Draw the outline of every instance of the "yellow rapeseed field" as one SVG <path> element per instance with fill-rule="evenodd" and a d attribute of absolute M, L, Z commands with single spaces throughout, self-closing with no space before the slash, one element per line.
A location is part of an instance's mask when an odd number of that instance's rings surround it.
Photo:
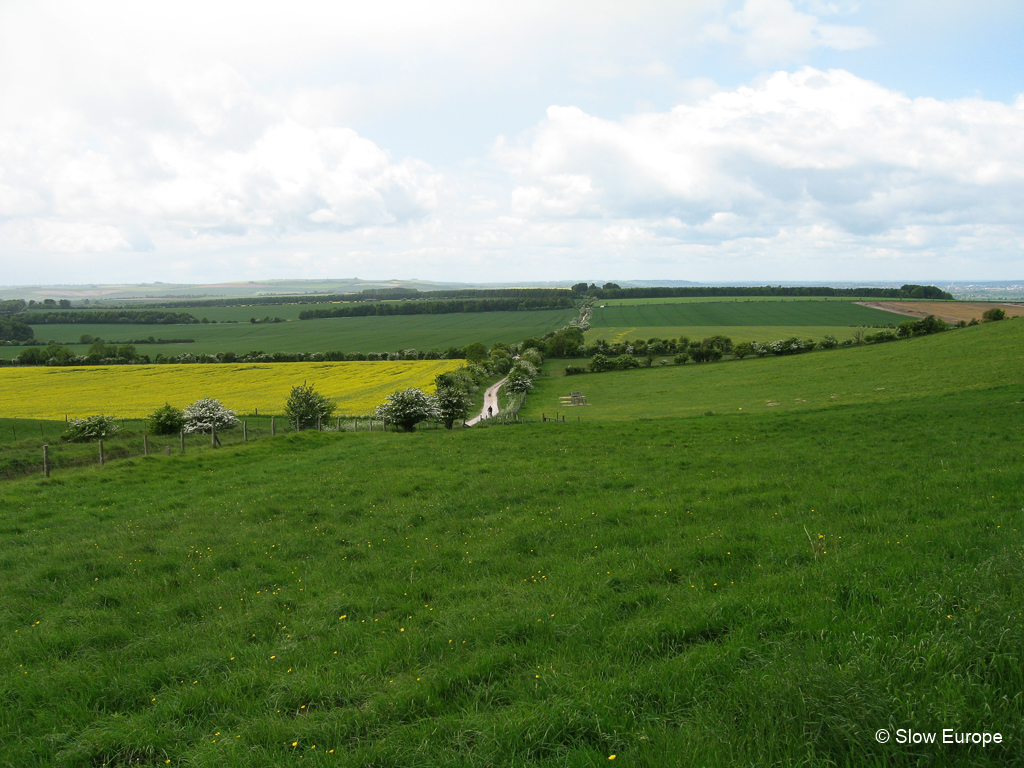
<path fill-rule="evenodd" d="M 367 415 L 393 391 L 416 387 L 432 393 L 434 377 L 463 365 L 461 360 L 418 361 L 163 365 L 0 368 L 0 417 L 55 419 L 105 414 L 121 418 L 144 418 L 165 403 L 181 408 L 201 398 L 214 398 L 241 414 L 264 413 L 281 415 L 292 387 L 306 383 L 336 402 L 338 415 Z"/>

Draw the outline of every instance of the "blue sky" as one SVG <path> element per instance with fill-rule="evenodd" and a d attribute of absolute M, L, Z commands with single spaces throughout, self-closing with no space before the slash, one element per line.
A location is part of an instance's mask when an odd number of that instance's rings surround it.
<path fill-rule="evenodd" d="M 111 282 L 188 282 L 295 277 L 415 278 L 450 281 L 653 279 L 709 281 L 1005 280 L 1024 278 L 1024 4 L 999 0 L 964 2 L 813 0 L 676 0 L 672 2 L 386 2 L 376 3 L 268 2 L 84 3 L 8 0 L 0 10 L 0 284 Z"/>

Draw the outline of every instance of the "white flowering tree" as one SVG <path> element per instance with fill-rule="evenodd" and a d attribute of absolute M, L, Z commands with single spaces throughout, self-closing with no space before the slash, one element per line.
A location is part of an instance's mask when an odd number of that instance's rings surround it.
<path fill-rule="evenodd" d="M 235 411 L 227 408 L 218 399 L 206 398 L 197 401 L 183 409 L 184 423 L 183 431 L 187 434 L 202 433 L 210 433 L 213 428 L 220 431 L 232 428 L 238 424 Z"/>
<path fill-rule="evenodd" d="M 120 427 L 114 421 L 114 416 L 98 415 L 83 419 L 73 418 L 69 420 L 67 429 L 61 437 L 66 442 L 87 442 L 107 438 L 120 431 Z"/>
<path fill-rule="evenodd" d="M 414 431 L 416 424 L 430 418 L 440 418 L 440 413 L 435 399 L 415 387 L 405 390 L 397 391 L 387 396 L 385 402 L 376 408 L 374 412 L 375 417 L 396 425 L 399 429 L 409 432 Z"/>

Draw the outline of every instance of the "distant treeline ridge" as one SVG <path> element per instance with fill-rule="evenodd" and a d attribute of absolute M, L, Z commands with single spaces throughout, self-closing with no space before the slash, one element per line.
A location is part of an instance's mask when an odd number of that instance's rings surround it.
<path fill-rule="evenodd" d="M 572 309 L 575 305 L 573 299 L 567 296 L 563 298 L 515 299 L 497 299 L 380 303 L 351 303 L 313 309 L 303 310 L 299 316 L 299 320 L 326 318 L 460 313 L 560 309 Z"/>
<path fill-rule="evenodd" d="M 30 312 L 17 315 L 17 320 L 28 325 L 64 324 L 194 324 L 200 321 L 192 315 L 184 312 L 119 309 L 105 310 L 62 311 L 52 312 Z"/>

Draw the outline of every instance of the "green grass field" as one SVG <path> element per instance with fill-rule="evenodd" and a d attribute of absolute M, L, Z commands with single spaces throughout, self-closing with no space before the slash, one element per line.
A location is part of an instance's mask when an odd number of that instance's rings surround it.
<path fill-rule="evenodd" d="M 649 304 L 626 306 L 594 308 L 591 319 L 591 328 L 654 327 L 731 326 L 859 326 L 884 325 L 895 322 L 900 317 L 892 313 L 873 309 L 848 301 L 720 301 L 716 302 L 693 302 L 670 304 Z"/>
<path fill-rule="evenodd" d="M 705 296 L 701 297 L 671 297 L 649 298 L 607 299 L 598 300 L 597 304 L 608 307 L 659 304 L 718 303 L 775 302 L 842 302 L 865 301 L 879 301 L 878 297 L 814 297 L 792 296 L 759 296 L 725 297 Z"/>
<path fill-rule="evenodd" d="M 159 353 L 169 356 L 184 352 L 199 353 L 235 352 L 241 354 L 254 350 L 269 352 L 319 352 L 337 350 L 348 352 L 369 352 L 458 347 L 477 341 L 490 345 L 497 341 L 515 342 L 532 335 L 536 336 L 564 326 L 576 313 L 571 310 L 533 311 L 322 319 L 271 324 L 229 323 L 178 325 L 104 325 L 54 324 L 32 327 L 43 341 L 76 342 L 84 333 L 110 341 L 143 338 L 194 338 L 193 344 L 139 344 L 138 351 L 153 357 Z M 0 357 L 11 359 L 21 352 L 21 347 L 0 347 Z M 269 307 L 256 317 L 273 316 L 277 307 Z M 81 355 L 87 351 L 88 345 L 70 344 Z"/>
<path fill-rule="evenodd" d="M 613 389 L 619 401 L 580 408 L 583 421 L 408 434 L 292 434 L 222 449 L 129 461 L 0 483 L 0 567 L 6 590 L 0 605 L 0 764 L 16 766 L 601 766 L 736 766 L 1019 765 L 1024 728 L 1024 599 L 1023 322 L 1009 321 L 898 343 L 777 358 L 542 380 L 524 415 L 543 405 L 548 385 L 581 387 L 597 401 Z M 938 732 L 999 732 L 999 745 L 898 744 L 898 729 Z M 771 409 L 759 400 L 775 391 L 791 401 Z M 893 734 L 887 745 L 874 738 L 881 727 Z"/>
<path fill-rule="evenodd" d="M 821 341 L 825 335 L 830 335 L 839 340 L 852 339 L 856 327 L 844 326 L 819 326 L 815 325 L 793 326 L 737 326 L 733 325 L 717 326 L 634 326 L 593 328 L 583 334 L 587 343 L 592 343 L 600 339 L 612 343 L 654 338 L 669 339 L 684 336 L 695 342 L 714 335 L 723 335 L 729 337 L 735 343 L 758 341 L 767 342 L 786 339 L 794 337 Z"/>
<path fill-rule="evenodd" d="M 558 405 L 560 396 L 580 390 L 588 397 L 588 407 L 571 410 L 573 416 L 598 420 L 648 418 L 654 416 L 696 416 L 710 410 L 718 412 L 784 412 L 830 409 L 846 405 L 906 401 L 925 396 L 934 398 L 953 397 L 1000 382 L 1024 388 L 1024 321 L 1007 321 L 889 343 L 816 351 L 796 357 L 749 358 L 713 363 L 660 366 L 657 358 L 652 368 L 565 377 L 558 375 L 567 364 L 584 365 L 589 361 L 546 361 L 544 371 L 552 375 L 539 378 L 521 413 L 530 417 L 552 412 Z"/>

